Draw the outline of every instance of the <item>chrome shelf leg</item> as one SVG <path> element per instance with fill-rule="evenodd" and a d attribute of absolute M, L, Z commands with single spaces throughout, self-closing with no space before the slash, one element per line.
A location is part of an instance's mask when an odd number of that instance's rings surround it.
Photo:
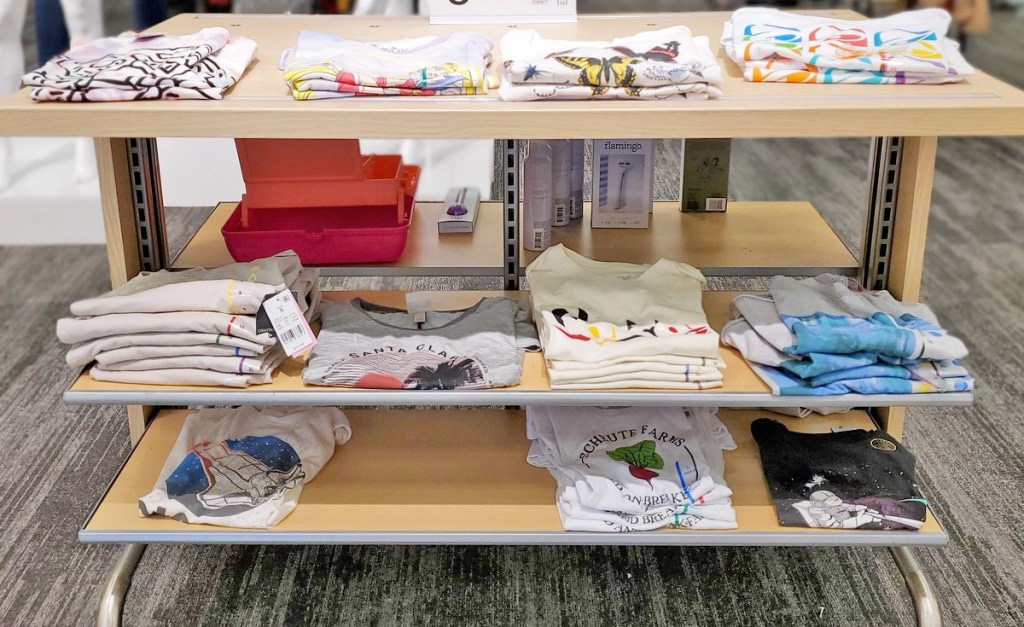
<path fill-rule="evenodd" d="M 146 544 L 128 544 L 123 547 L 122 553 L 116 564 L 105 580 L 100 591 L 97 619 L 97 627 L 119 627 L 121 623 L 121 616 L 124 600 L 132 579 L 133 574 L 145 549 Z"/>
<path fill-rule="evenodd" d="M 920 627 L 941 627 L 942 622 L 940 609 L 936 593 L 929 580 L 911 551 L 909 547 L 901 546 L 890 547 L 891 553 L 904 578 L 913 598 L 917 616 L 917 622 Z"/>

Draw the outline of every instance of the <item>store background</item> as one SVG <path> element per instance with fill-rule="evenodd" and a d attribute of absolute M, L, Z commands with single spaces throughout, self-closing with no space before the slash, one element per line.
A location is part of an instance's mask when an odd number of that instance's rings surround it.
<path fill-rule="evenodd" d="M 451 547 L 244 547 L 152 546 L 139 565 L 125 610 L 126 625 L 412 624 L 549 625 L 911 625 L 914 611 L 897 569 L 884 549 Z M 978 380 L 978 401 L 970 409 L 911 409 L 905 440 L 918 457 L 920 480 L 951 537 L 950 547 L 916 551 L 938 590 L 948 625 L 1013 626 L 1024 624 L 1024 544 L 1019 501 L 1024 478 L 1024 438 L 1021 339 L 1024 335 L 1024 138 L 954 138 L 940 141 L 922 297 L 973 351 L 968 363 Z M 96 587 L 118 556 L 116 547 L 78 545 L 74 534 L 129 451 L 123 408 L 64 406 L 59 395 L 73 378 L 51 329 L 72 300 L 101 293 L 107 284 L 105 253 L 99 245 L 62 246 L 0 246 L 0 438 L 6 453 L 0 457 L 0 575 L 6 586 L 0 598 L 0 624 L 72 625 L 92 622 Z M 866 188 L 868 142 L 864 140 L 746 140 L 734 142 L 731 196 L 746 199 L 812 199 L 851 248 L 858 249 Z M 0 244 L 103 241 L 96 182 L 73 182 L 73 141 L 16 140 L 14 183 L 0 193 Z M 1009 5 L 996 5 L 990 31 L 970 38 L 967 56 L 976 66 L 1024 88 L 1024 22 Z M 195 154 L 163 157 L 164 176 L 179 177 L 165 188 L 225 198 L 241 184 L 219 166 L 233 161 L 230 142 L 204 145 L 209 161 L 189 170 Z M 655 195 L 670 199 L 678 194 L 679 142 L 660 141 Z M 707 8 L 698 1 L 623 2 L 580 0 L 583 11 Z M 175 209 L 168 218 L 174 246 L 182 244 L 207 209 Z M 105 1 L 107 33 L 131 26 L 129 1 Z M 171 197 L 168 205 L 202 204 L 190 197 Z M 29 20 L 25 41 L 28 58 L 34 57 Z"/>

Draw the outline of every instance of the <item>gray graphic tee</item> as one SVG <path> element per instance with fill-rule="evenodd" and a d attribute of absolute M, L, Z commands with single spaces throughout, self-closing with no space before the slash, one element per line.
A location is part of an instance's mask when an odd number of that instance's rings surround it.
<path fill-rule="evenodd" d="M 453 311 L 432 311 L 427 313 L 425 322 L 418 326 L 407 311 L 375 305 L 357 298 L 343 303 L 323 305 L 322 310 L 323 326 L 302 378 L 307 384 L 389 389 L 475 389 L 516 385 L 520 378 L 524 351 L 538 349 L 536 331 L 527 321 L 527 311 L 515 300 L 504 298 L 484 298 L 470 308 Z"/>

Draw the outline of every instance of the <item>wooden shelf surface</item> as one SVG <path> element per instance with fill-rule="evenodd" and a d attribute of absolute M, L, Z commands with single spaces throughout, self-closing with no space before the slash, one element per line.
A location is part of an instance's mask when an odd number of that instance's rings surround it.
<path fill-rule="evenodd" d="M 473 97 L 347 99 L 322 102 L 293 100 L 276 65 L 283 49 L 294 45 L 299 29 L 335 32 L 354 39 L 368 41 L 443 34 L 459 27 L 428 24 L 427 18 L 182 14 L 154 27 L 153 31 L 184 35 L 212 25 L 227 27 L 233 35 L 250 37 L 259 43 L 256 59 L 239 83 L 220 101 L 147 101 L 112 103 L 32 103 L 26 88 L 0 101 L 0 134 L 112 137 L 524 138 L 591 138 L 613 129 L 635 138 L 690 137 L 776 137 L 1024 135 L 1024 93 L 983 73 L 953 85 L 827 85 L 745 82 L 738 67 L 726 58 L 718 41 L 728 12 L 581 16 L 576 24 L 525 25 L 551 38 L 592 40 L 686 24 L 696 35 L 707 35 L 725 75 L 723 98 L 704 102 L 671 101 L 657 102 L 588 101 L 582 102 L 500 102 L 495 94 Z M 472 25 L 496 44 L 492 68 L 501 68 L 497 44 L 504 32 L 521 25 Z M 844 19 L 858 18 L 850 11 L 816 11 Z"/>
<path fill-rule="evenodd" d="M 678 202 L 656 202 L 648 229 L 590 228 L 590 203 L 584 203 L 584 216 L 569 225 L 552 229 L 552 243 L 561 243 L 588 258 L 617 262 L 652 263 L 663 257 L 684 261 L 700 269 L 708 276 L 751 273 L 766 274 L 816 275 L 822 272 L 855 273 L 860 264 L 810 202 L 747 202 L 730 202 L 726 213 L 681 213 Z M 541 253 L 522 249 L 521 264 L 524 268 Z"/>
<path fill-rule="evenodd" d="M 656 202 L 650 229 L 590 229 L 588 202 L 584 217 L 568 226 L 553 228 L 553 239 L 592 259 L 650 264 L 663 257 L 684 261 L 701 269 L 707 276 L 757 274 L 815 275 L 823 272 L 856 273 L 858 261 L 809 202 L 733 202 L 726 213 L 706 214 L 680 213 L 677 202 Z M 464 275 L 499 274 L 503 272 L 502 206 L 496 202 L 482 202 L 475 233 L 437 235 L 436 225 L 443 204 L 425 202 L 416 204 L 406 250 L 396 263 L 325 267 L 324 274 L 379 274 L 383 273 Z M 218 266 L 233 262 L 220 231 L 236 203 L 221 202 L 174 261 L 171 269 Z M 522 267 L 530 263 L 539 253 L 521 250 Z"/>
<path fill-rule="evenodd" d="M 512 543 L 755 544 L 943 544 L 947 537 L 931 514 L 921 530 L 910 532 L 842 531 L 780 526 L 762 472 L 757 449 L 748 427 L 755 418 L 769 414 L 796 431 L 826 432 L 833 428 L 874 428 L 865 412 L 792 419 L 762 411 L 720 410 L 720 416 L 730 430 L 739 448 L 725 453 L 726 481 L 732 489 L 739 529 L 731 531 L 669 531 L 633 534 L 564 533 L 554 504 L 555 482 L 546 470 L 528 465 L 524 418 L 521 410 L 346 410 L 354 435 L 303 490 L 297 509 L 271 531 L 241 530 L 205 525 L 191 525 L 168 518 L 138 516 L 137 499 L 150 491 L 189 411 L 165 410 L 156 418 L 79 535 L 83 541 L 208 542 L 276 543 L 288 541 L 422 543 Z"/>
<path fill-rule="evenodd" d="M 437 222 L 442 213 L 442 202 L 417 202 L 412 215 L 407 245 L 401 257 L 393 263 L 352 266 L 335 266 L 325 269 L 324 274 L 364 274 L 379 275 L 393 269 L 402 269 L 402 274 L 483 274 L 500 275 L 503 271 L 502 211 L 499 203 L 483 203 L 479 212 L 475 232 L 468 234 L 437 234 Z M 217 205 L 209 217 L 171 264 L 171 269 L 187 269 L 197 267 L 211 268 L 235 262 L 226 246 L 220 230 L 238 203 L 222 202 Z M 472 266 L 468 273 L 462 270 Z"/>
<path fill-rule="evenodd" d="M 65 393 L 64 400 L 70 404 L 223 405 L 243 404 L 266 405 L 500 405 L 548 404 L 557 405 L 603 404 L 769 407 L 817 406 L 844 407 L 923 405 L 963 406 L 971 403 L 974 397 L 969 393 L 898 395 L 849 395 L 826 397 L 775 397 L 734 348 L 721 347 L 725 365 L 723 387 L 703 391 L 625 390 L 551 390 L 543 357 L 538 352 L 525 355 L 520 385 L 482 390 L 379 390 L 305 385 L 302 380 L 303 361 L 288 358 L 276 371 L 270 383 L 241 388 L 129 384 L 94 381 L 85 370 Z M 432 307 L 439 309 L 467 308 L 486 295 L 516 297 L 528 304 L 528 292 L 451 291 L 434 293 Z M 711 327 L 719 331 L 730 316 L 730 304 L 738 292 L 712 291 L 704 293 L 703 305 Z M 343 300 L 357 295 L 375 303 L 397 307 L 405 307 L 404 292 L 324 292 L 325 301 Z"/>

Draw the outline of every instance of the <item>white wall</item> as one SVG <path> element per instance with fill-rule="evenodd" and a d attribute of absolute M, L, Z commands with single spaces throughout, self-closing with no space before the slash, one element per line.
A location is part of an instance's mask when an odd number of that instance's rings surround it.
<path fill-rule="evenodd" d="M 98 186 L 95 178 L 81 184 L 74 181 L 76 140 L 68 138 L 12 138 L 11 185 L 0 191 L 0 245 L 103 243 L 103 231 Z M 173 139 L 158 139 L 162 185 L 166 207 L 211 206 L 221 201 L 239 199 L 244 189 L 233 141 L 229 139 Z M 364 140 L 361 144 L 362 153 L 402 154 L 404 162 L 418 164 L 423 168 L 417 194 L 418 200 L 442 200 L 448 187 L 470 185 L 480 188 L 483 198 L 489 197 L 493 168 L 493 142 L 489 140 L 439 140 L 419 141 L 397 140 Z"/>

